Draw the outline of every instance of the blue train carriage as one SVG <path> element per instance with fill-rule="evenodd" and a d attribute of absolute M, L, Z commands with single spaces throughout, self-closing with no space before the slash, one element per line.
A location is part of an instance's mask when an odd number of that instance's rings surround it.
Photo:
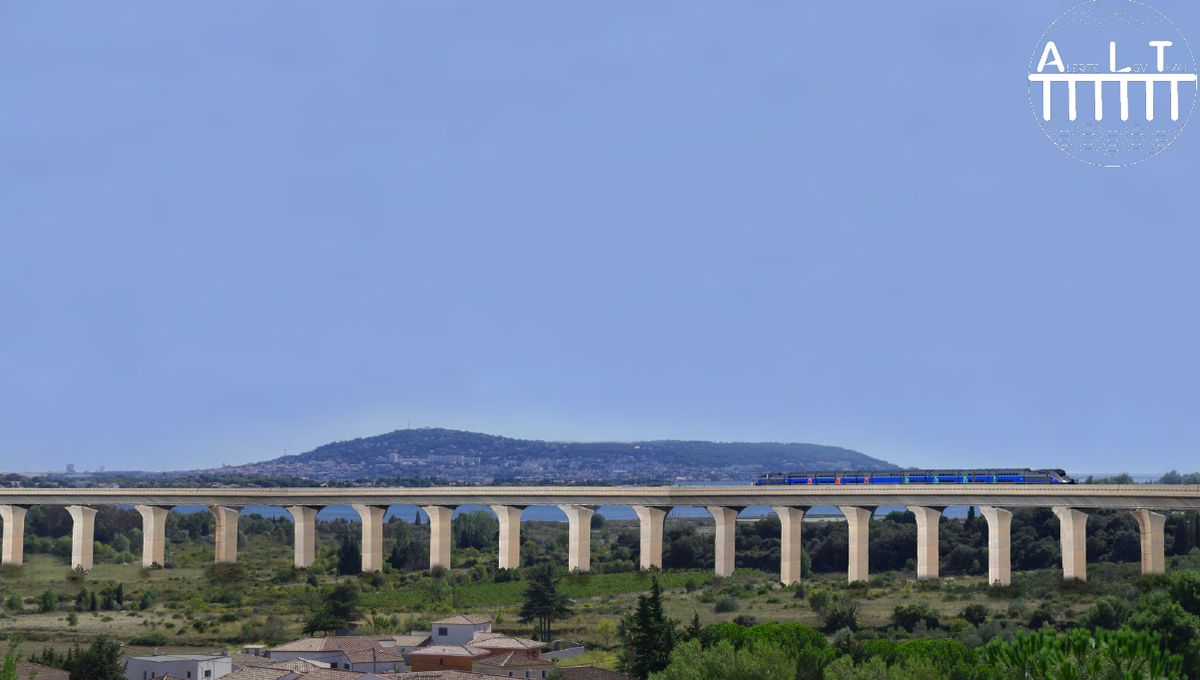
<path fill-rule="evenodd" d="M 846 471 L 824 471 L 773 473 L 764 474 L 755 481 L 754 485 L 828 485 L 873 484 L 1072 484 L 1076 482 L 1061 469 L 1024 469 L 975 469 L 961 470 L 927 469 Z"/>

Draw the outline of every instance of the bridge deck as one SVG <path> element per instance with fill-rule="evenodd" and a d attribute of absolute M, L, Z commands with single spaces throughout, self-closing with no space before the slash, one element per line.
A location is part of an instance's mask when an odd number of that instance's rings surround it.
<path fill-rule="evenodd" d="M 243 506 L 247 505 L 312 506 L 363 504 L 372 505 L 555 505 L 560 504 L 678 506 L 776 506 L 852 505 L 857 506 L 904 505 L 939 506 L 974 505 L 1132 509 L 1200 510 L 1200 485 L 1060 485 L 998 484 L 909 484 L 905 485 L 667 486 L 504 486 L 327 488 L 0 488 L 0 504 L 25 505 L 109 505 L 114 504 Z"/>

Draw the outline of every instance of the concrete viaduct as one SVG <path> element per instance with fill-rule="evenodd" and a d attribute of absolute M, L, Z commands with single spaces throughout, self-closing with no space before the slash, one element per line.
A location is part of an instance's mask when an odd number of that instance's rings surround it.
<path fill-rule="evenodd" d="M 1064 579 L 1086 580 L 1086 511 L 1099 509 L 1132 511 L 1140 527 L 1142 574 L 1162 573 L 1165 568 L 1164 533 L 1165 512 L 1200 510 L 1200 485 L 1093 485 L 911 484 L 866 486 L 852 485 L 585 487 L 286 488 L 119 489 L 104 488 L 0 489 L 0 519 L 3 523 L 2 564 L 21 565 L 25 513 L 31 505 L 65 505 L 73 520 L 72 565 L 87 570 L 92 566 L 95 505 L 133 505 L 143 517 L 143 565 L 163 564 L 166 513 L 176 505 L 207 505 L 215 519 L 215 562 L 236 562 L 239 511 L 242 506 L 284 506 L 294 518 L 294 565 L 303 568 L 314 562 L 317 511 L 327 505 L 349 505 L 362 519 L 362 567 L 367 572 L 383 569 L 383 517 L 391 504 L 420 505 L 430 519 L 430 567 L 450 567 L 452 513 L 460 505 L 488 505 L 499 519 L 499 568 L 519 567 L 521 511 L 531 505 L 558 505 L 569 521 L 569 569 L 588 572 L 590 566 L 590 520 L 598 506 L 631 505 L 640 521 L 640 567 L 661 567 L 664 518 L 674 506 L 705 507 L 715 519 L 715 571 L 718 576 L 732 575 L 735 562 L 735 522 L 739 511 L 748 506 L 771 506 L 781 519 L 781 579 L 786 585 L 800 580 L 802 519 L 812 506 L 837 506 L 847 519 L 849 534 L 849 582 L 868 579 L 869 520 L 878 506 L 905 506 L 915 515 L 918 534 L 917 578 L 937 578 L 939 569 L 938 528 L 942 512 L 948 506 L 978 506 L 988 528 L 989 583 L 1011 584 L 1010 531 L 1013 507 L 1050 507 L 1059 519 Z"/>

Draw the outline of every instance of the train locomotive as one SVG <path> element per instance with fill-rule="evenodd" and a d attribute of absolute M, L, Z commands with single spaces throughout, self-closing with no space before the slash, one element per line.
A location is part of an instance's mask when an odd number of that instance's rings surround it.
<path fill-rule="evenodd" d="M 767 473 L 755 480 L 754 485 L 809 485 L 896 484 L 1072 484 L 1076 483 L 1064 470 L 1058 469 L 970 469 L 966 470 L 930 469 L 843 471 L 830 471 Z"/>

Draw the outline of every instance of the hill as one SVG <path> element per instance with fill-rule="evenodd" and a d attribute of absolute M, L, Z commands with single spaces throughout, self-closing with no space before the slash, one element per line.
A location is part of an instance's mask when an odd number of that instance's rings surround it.
<path fill-rule="evenodd" d="M 516 439 L 486 434 L 437 428 L 395 430 L 386 434 L 323 445 L 309 452 L 207 472 L 228 475 L 288 476 L 324 480 L 399 478 L 431 478 L 460 482 L 522 481 L 609 481 L 613 482 L 690 480 L 745 481 L 765 472 L 790 469 L 855 468 L 894 468 L 891 463 L 842 447 L 800 443 L 754 443 L 664 440 L 633 442 L 560 442 Z"/>

